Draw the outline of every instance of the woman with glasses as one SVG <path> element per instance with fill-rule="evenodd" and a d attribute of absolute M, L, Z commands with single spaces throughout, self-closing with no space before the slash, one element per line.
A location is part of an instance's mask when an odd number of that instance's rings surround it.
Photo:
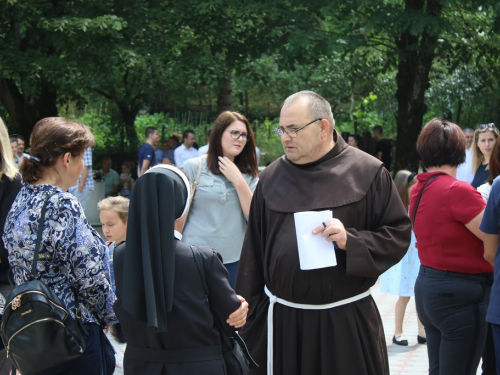
<path fill-rule="evenodd" d="M 493 122 L 488 124 L 482 124 L 478 125 L 474 133 L 474 141 L 472 147 L 472 162 L 474 178 L 471 184 L 476 189 L 481 185 L 485 183 L 489 175 L 489 162 L 493 148 L 500 133 Z"/>
<path fill-rule="evenodd" d="M 216 248 L 223 258 L 224 263 L 229 273 L 230 285 L 234 286 L 242 245 L 247 223 L 252 196 L 258 181 L 258 169 L 253 134 L 248 121 L 244 116 L 236 112 L 225 111 L 218 116 L 214 123 L 210 136 L 208 153 L 198 158 L 190 159 L 184 163 L 182 167 L 192 184 L 196 180 L 199 164 L 201 167 L 198 182 L 183 233 L 183 240 L 187 243 L 204 245 Z"/>

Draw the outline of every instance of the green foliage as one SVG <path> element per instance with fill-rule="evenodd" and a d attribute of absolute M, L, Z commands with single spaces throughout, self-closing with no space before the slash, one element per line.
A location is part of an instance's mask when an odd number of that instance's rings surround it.
<path fill-rule="evenodd" d="M 424 9 L 410 9 L 410 1 L 393 0 L 348 2 L 337 0 L 278 0 L 271 2 L 212 0 L 163 1 L 157 0 L 74 0 L 59 2 L 46 0 L 7 0 L 0 3 L 0 98 L 5 104 L 16 96 L 4 94 L 5 82 L 13 83 L 20 94 L 34 104 L 49 93 L 55 95 L 60 108 L 70 101 L 92 108 L 79 118 L 93 126 L 100 149 L 134 153 L 143 140 L 145 126 L 155 126 L 166 136 L 193 127 L 198 143 L 203 144 L 205 131 L 217 114 L 216 103 L 224 78 L 232 75 L 233 109 L 244 113 L 252 122 L 262 154 L 261 164 L 273 160 L 283 153 L 280 141 L 272 133 L 279 115 L 280 104 L 289 94 L 306 89 L 317 91 L 331 103 L 338 130 L 361 133 L 380 123 L 388 135 L 396 135 L 396 79 L 400 63 L 406 54 L 417 52 L 417 58 L 430 52 L 436 54 L 425 99 L 428 110 L 422 121 L 437 116 L 446 117 L 468 126 L 478 122 L 499 122 L 500 31 L 500 2 L 491 0 L 425 1 L 443 8 L 440 16 L 431 15 Z M 116 108 L 103 113 L 92 107 L 96 94 Z M 423 45 L 424 35 L 440 36 L 432 45 Z M 10 111 L 6 121 L 15 121 Z M 424 80 L 418 84 L 425 88 L 428 83 Z M 403 48 L 402 40 L 410 41 Z"/>
<path fill-rule="evenodd" d="M 273 130 L 279 125 L 279 118 L 271 120 L 265 118 L 263 122 L 255 121 L 253 122 L 252 127 L 256 133 L 256 143 L 261 151 L 261 157 L 259 163 L 260 166 L 266 166 L 284 154 L 283 147 L 280 139 L 275 135 Z"/>

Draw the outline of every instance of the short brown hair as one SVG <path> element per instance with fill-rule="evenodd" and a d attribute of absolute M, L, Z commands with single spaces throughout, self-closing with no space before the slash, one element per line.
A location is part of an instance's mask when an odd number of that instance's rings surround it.
<path fill-rule="evenodd" d="M 431 167 L 439 167 L 448 164 L 453 166 L 457 166 L 465 161 L 466 137 L 458 125 L 442 119 L 434 118 L 425 125 L 418 138 L 417 143 L 417 151 L 420 157 L 422 165 L 426 168 Z"/>
<path fill-rule="evenodd" d="M 30 154 L 35 158 L 24 158 L 20 166 L 20 171 L 23 177 L 24 182 L 29 183 L 33 183 L 41 178 L 45 170 L 54 166 L 59 158 L 68 152 L 75 157 L 83 154 L 86 149 L 95 145 L 95 139 L 89 127 L 83 124 L 61 117 L 49 117 L 38 121 L 33 130 L 30 137 Z"/>
<path fill-rule="evenodd" d="M 255 178 L 258 174 L 258 170 L 254 136 L 247 118 L 238 112 L 225 111 L 220 114 L 215 121 L 210 135 L 209 148 L 207 155 L 207 168 L 214 174 L 221 174 L 218 163 L 219 162 L 218 157 L 223 155 L 222 144 L 221 140 L 224 132 L 234 121 L 240 121 L 244 123 L 248 134 L 247 141 L 240 154 L 234 158 L 234 163 L 242 173 L 251 175 Z"/>

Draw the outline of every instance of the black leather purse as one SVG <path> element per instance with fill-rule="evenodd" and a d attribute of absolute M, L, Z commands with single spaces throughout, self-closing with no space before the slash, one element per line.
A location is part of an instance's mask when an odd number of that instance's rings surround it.
<path fill-rule="evenodd" d="M 226 336 L 221 323 L 214 314 L 214 319 L 221 338 L 223 357 L 225 362 L 228 375 L 247 375 L 251 368 L 259 367 L 253 359 L 250 354 L 245 343 L 239 334 L 235 331 L 232 337 Z M 196 246 L 191 246 L 191 247 L 197 267 L 202 279 L 207 299 L 209 301 L 209 292 L 202 260 L 201 255 Z"/>
<path fill-rule="evenodd" d="M 14 288 L 7 298 L 0 330 L 1 338 L 7 349 L 7 355 L 22 375 L 33 375 L 78 357 L 85 352 L 85 330 L 79 318 L 75 321 L 54 292 L 41 281 L 37 279 L 36 267 L 43 229 L 45 211 L 49 196 L 43 206 L 39 223 L 37 238 L 31 271 L 23 268 L 29 276 L 30 280 Z M 77 299 L 75 294 L 76 316 L 78 317 L 80 312 Z"/>

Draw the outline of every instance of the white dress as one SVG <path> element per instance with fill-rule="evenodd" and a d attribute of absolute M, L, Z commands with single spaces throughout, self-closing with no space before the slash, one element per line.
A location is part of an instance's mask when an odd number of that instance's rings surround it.
<path fill-rule="evenodd" d="M 400 262 L 389 269 L 380 276 L 380 292 L 387 292 L 395 295 L 407 297 L 414 297 L 414 289 L 415 283 L 420 267 L 420 263 L 416 246 L 416 238 L 412 230 L 410 247 L 407 252 Z"/>

